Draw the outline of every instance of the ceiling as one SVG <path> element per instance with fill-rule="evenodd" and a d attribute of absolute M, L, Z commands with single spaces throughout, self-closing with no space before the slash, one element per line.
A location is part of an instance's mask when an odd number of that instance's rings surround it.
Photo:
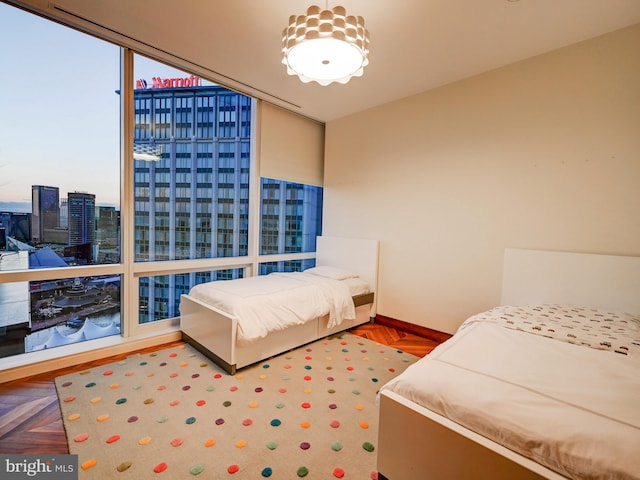
<path fill-rule="evenodd" d="M 85 29 L 90 29 L 154 55 L 158 50 L 173 56 L 174 63 L 227 86 L 282 106 L 318 121 L 326 122 L 391 101 L 405 97 L 640 22 L 640 0 L 342 0 L 335 2 L 303 0 L 100 0 L 5 0 L 13 3 L 17 2 Z M 346 85 L 338 84 L 322 87 L 315 83 L 304 84 L 298 78 L 287 75 L 286 68 L 281 62 L 281 34 L 291 14 L 303 14 L 312 3 L 323 7 L 344 6 L 348 14 L 363 16 L 371 36 L 370 61 L 362 77 L 353 79 Z"/>

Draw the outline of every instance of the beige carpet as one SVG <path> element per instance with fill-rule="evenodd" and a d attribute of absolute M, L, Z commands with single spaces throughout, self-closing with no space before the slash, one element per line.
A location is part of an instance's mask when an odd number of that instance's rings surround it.
<path fill-rule="evenodd" d="M 286 479 L 304 478 L 311 479 L 376 479 L 377 414 L 376 393 L 380 387 L 418 359 L 413 355 L 346 333 L 307 345 L 242 370 L 235 377 L 226 374 L 207 358 L 188 345 L 131 357 L 124 361 L 57 378 L 56 384 L 71 454 L 78 454 L 79 479 L 137 479 L 157 478 L 256 479 L 263 478 Z"/>

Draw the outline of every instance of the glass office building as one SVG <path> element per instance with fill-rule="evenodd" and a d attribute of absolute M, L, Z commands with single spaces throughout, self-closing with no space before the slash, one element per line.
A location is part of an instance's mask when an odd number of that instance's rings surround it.
<path fill-rule="evenodd" d="M 202 86 L 199 77 L 191 75 L 180 78 L 137 80 L 134 95 L 135 224 L 134 233 L 135 260 L 139 262 L 246 256 L 248 251 L 249 196 L 252 98 L 215 85 Z M 261 179 L 261 254 L 315 252 L 315 239 L 321 227 L 322 188 L 268 179 Z M 238 278 L 244 273 L 242 268 L 216 271 L 144 277 L 139 280 L 139 321 L 143 323 L 178 316 L 180 295 L 187 292 L 195 284 L 213 280 Z M 298 270 L 310 266 L 309 262 L 295 262 L 261 264 L 260 273 L 267 273 L 273 270 Z"/>
<path fill-rule="evenodd" d="M 32 196 L 31 239 L 35 244 L 48 242 L 52 241 L 53 236 L 51 232 L 59 227 L 60 210 L 59 195 L 59 188 L 51 186 L 35 185 L 32 188 Z"/>

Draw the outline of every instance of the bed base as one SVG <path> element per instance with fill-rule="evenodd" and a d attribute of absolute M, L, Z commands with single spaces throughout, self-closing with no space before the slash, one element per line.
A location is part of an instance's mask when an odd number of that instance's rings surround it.
<path fill-rule="evenodd" d="M 537 479 L 542 478 L 558 480 L 565 477 L 523 456 L 391 391 L 384 391 L 380 393 L 378 467 L 381 479 L 398 480 L 421 478 L 437 479 Z M 504 254 L 502 305 L 517 305 L 550 303 L 597 308 L 607 308 L 634 313 L 640 312 L 640 297 L 637 290 L 640 285 L 640 257 L 631 257 L 517 249 L 506 249 Z"/>
<path fill-rule="evenodd" d="M 480 435 L 393 392 L 383 390 L 379 397 L 380 420 L 378 428 L 378 452 L 377 467 L 380 479 L 393 480 L 413 480 L 419 478 L 428 478 L 432 480 L 458 479 L 473 480 L 532 480 L 543 479 L 562 480 L 567 478 Z"/>
<path fill-rule="evenodd" d="M 296 326 L 270 333 L 267 337 L 242 345 L 237 345 L 237 319 L 218 309 L 186 295 L 181 295 L 181 328 L 184 340 L 209 357 L 229 374 L 234 375 L 239 369 L 322 338 L 370 321 L 374 294 L 372 293 L 353 297 L 356 308 L 356 319 L 346 320 L 334 328 L 327 328 L 329 317 L 325 316 Z"/>

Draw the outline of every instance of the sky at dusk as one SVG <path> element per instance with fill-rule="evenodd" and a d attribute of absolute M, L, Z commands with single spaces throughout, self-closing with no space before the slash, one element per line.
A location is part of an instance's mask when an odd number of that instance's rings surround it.
<path fill-rule="evenodd" d="M 94 194 L 98 205 L 120 206 L 120 134 L 119 75 L 120 51 L 119 47 L 4 4 L 0 3 L 0 175 L 0 211 L 30 211 L 32 185 L 58 186 L 61 200 L 69 192 L 80 191 Z M 135 79 L 144 78 L 150 83 L 153 76 L 189 76 L 158 63 L 136 56 Z"/>

